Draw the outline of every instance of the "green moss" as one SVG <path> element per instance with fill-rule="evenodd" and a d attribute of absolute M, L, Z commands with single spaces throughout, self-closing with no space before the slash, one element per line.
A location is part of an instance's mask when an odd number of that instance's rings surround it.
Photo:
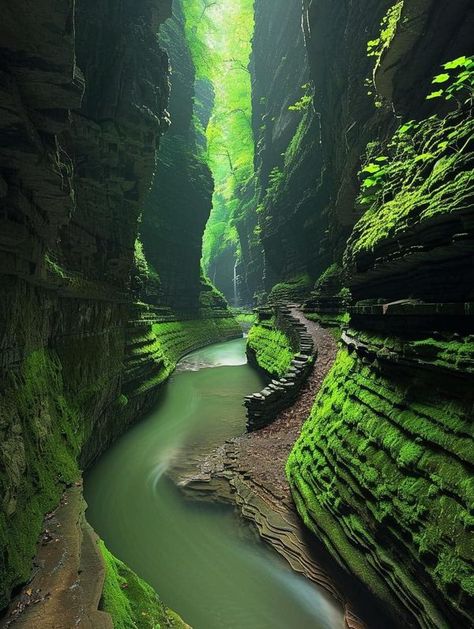
<path fill-rule="evenodd" d="M 153 589 L 122 562 L 116 558 L 109 552 L 104 543 L 99 541 L 100 549 L 105 562 L 106 570 L 104 587 L 101 605 L 102 609 L 112 616 L 115 629 L 157 629 L 168 627 L 179 629 L 189 627 L 176 614 L 164 606 Z"/>
<path fill-rule="evenodd" d="M 255 314 L 253 313 L 241 312 L 235 311 L 234 310 L 233 315 L 236 321 L 240 324 L 253 324 L 256 322 L 257 318 Z"/>
<path fill-rule="evenodd" d="M 285 152 L 284 157 L 285 172 L 287 172 L 294 166 L 295 162 L 299 159 L 302 152 L 301 147 L 309 126 L 311 118 L 311 113 L 307 107 L 294 135 L 293 136 Z M 311 101 L 306 101 L 308 105 L 313 100 L 313 96 L 310 97 Z"/>
<path fill-rule="evenodd" d="M 269 322 L 264 325 L 258 324 L 253 326 L 250 330 L 248 338 L 248 346 L 254 351 L 257 362 L 260 367 L 269 374 L 274 377 L 281 377 L 286 373 L 295 355 L 290 341 L 284 333 L 274 327 L 273 323 Z"/>
<path fill-rule="evenodd" d="M 342 288 L 343 282 L 343 270 L 339 263 L 333 263 L 324 271 L 318 279 L 315 285 L 316 293 L 319 293 L 334 290 L 335 295 Z"/>
<path fill-rule="evenodd" d="M 362 170 L 362 190 L 357 203 L 367 210 L 355 227 L 349 240 L 344 262 L 350 266 L 356 264 L 365 255 L 370 254 L 378 248 L 407 234 L 413 234 L 413 230 L 448 215 L 453 223 L 456 216 L 464 214 L 469 206 L 472 189 L 472 148 L 469 140 L 474 132 L 474 122 L 463 107 L 445 117 L 433 116 L 419 122 L 412 121 L 401 126 L 381 155 L 376 156 L 369 151 L 366 164 Z"/>
<path fill-rule="evenodd" d="M 161 348 L 167 367 L 173 370 L 178 361 L 184 354 L 209 344 L 242 336 L 241 329 L 233 317 L 215 319 L 205 319 L 186 321 L 179 321 L 160 323 L 153 325 L 153 332 L 156 336 L 157 342 Z"/>
<path fill-rule="evenodd" d="M 0 493 L 3 508 L 0 512 L 0 545 L 3 550 L 3 568 L 0 575 L 0 609 L 8 602 L 10 588 L 26 580 L 29 576 L 38 538 L 41 531 L 44 514 L 56 506 L 66 483 L 73 483 L 80 476 L 76 461 L 83 439 L 83 420 L 77 408 L 64 393 L 60 361 L 54 352 L 39 350 L 31 353 L 23 362 L 20 373 L 1 400 L 0 431 L 1 440 L 0 449 L 3 464 L 0 470 Z"/>
<path fill-rule="evenodd" d="M 308 294 L 312 287 L 311 277 L 307 274 L 301 274 L 303 275 L 296 276 L 287 281 L 276 284 L 272 289 L 269 296 L 270 301 L 284 301 L 288 302 L 295 301 L 302 301 Z"/>
<path fill-rule="evenodd" d="M 315 313 L 305 312 L 305 316 L 308 320 L 320 323 L 324 327 L 330 328 L 336 340 L 340 340 L 341 332 L 340 327 L 349 323 L 350 321 L 350 317 L 349 313 L 335 314 L 330 314 L 314 312 Z"/>
<path fill-rule="evenodd" d="M 469 563 L 474 543 L 471 527 L 466 516 L 474 508 L 474 495 L 470 481 L 474 449 L 469 417 L 470 397 L 466 389 L 464 402 L 447 399 L 433 387 L 396 373 L 381 371 L 377 365 L 365 365 L 342 349 L 323 386 L 287 464 L 287 474 L 301 515 L 310 528 L 323 538 L 329 549 L 347 565 L 376 592 L 394 605 L 393 591 L 379 592 L 387 575 L 378 572 L 376 566 L 387 561 L 398 588 L 412 591 L 433 622 L 439 622 L 439 617 L 432 600 L 437 597 L 424 589 L 428 583 L 433 583 L 439 597 L 444 598 L 451 607 L 460 608 L 456 591 L 470 597 Z M 425 561 L 427 556 L 439 558 L 435 564 Z M 398 553 L 403 551 L 404 561 L 400 563 Z M 369 549 L 364 555 L 359 548 Z"/>
<path fill-rule="evenodd" d="M 221 318 L 157 324 L 147 332 L 135 336 L 127 357 L 129 366 L 140 366 L 142 360 L 155 361 L 156 369 L 150 379 L 141 383 L 130 392 L 117 394 L 117 382 L 123 370 L 123 335 L 114 331 L 107 335 L 68 340 L 54 351 L 44 349 L 31 351 L 17 371 L 10 374 L 0 401 L 0 501 L 0 545 L 2 549 L 0 577 L 0 609 L 8 603 L 11 589 L 29 578 L 44 515 L 57 506 L 65 485 L 72 483 L 79 477 L 77 461 L 83 447 L 93 435 L 93 417 L 108 404 L 114 404 L 109 430 L 118 435 L 129 405 L 129 396 L 141 394 L 167 379 L 182 354 L 207 344 L 238 337 L 242 329 L 231 316 Z M 30 345 L 36 344 L 34 323 L 28 329 Z"/>
<path fill-rule="evenodd" d="M 349 333 L 355 334 L 358 340 L 366 344 L 372 350 L 382 355 L 390 352 L 407 359 L 423 362 L 452 371 L 466 372 L 470 373 L 474 372 L 474 344 L 471 336 L 461 337 L 446 333 L 435 339 L 429 337 L 420 339 L 413 335 L 401 337 L 385 337 L 372 332 L 358 330 L 354 333 L 349 329 Z"/>
<path fill-rule="evenodd" d="M 388 10 L 383 19 L 381 25 L 381 31 L 378 38 L 368 42 L 367 47 L 368 56 L 376 58 L 376 65 L 378 65 L 383 54 L 389 47 L 396 33 L 402 14 L 404 4 L 404 0 L 397 0 Z"/>

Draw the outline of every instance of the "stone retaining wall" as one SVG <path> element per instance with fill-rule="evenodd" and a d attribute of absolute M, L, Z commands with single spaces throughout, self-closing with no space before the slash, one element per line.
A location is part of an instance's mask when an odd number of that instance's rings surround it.
<path fill-rule="evenodd" d="M 272 380 L 262 391 L 245 397 L 245 405 L 247 409 L 247 428 L 249 432 L 255 431 L 271 424 L 275 419 L 280 411 L 291 406 L 296 399 L 312 368 L 317 354 L 312 338 L 308 333 L 304 324 L 294 317 L 289 307 L 277 305 L 274 310 L 277 328 L 286 334 L 298 350 L 288 370 L 282 378 Z M 247 355 L 250 363 L 256 365 L 255 351 L 247 345 Z"/>

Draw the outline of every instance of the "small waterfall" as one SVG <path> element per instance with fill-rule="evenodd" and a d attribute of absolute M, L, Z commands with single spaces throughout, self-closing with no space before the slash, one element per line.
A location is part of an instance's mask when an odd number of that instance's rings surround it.
<path fill-rule="evenodd" d="M 238 289 L 237 272 L 238 260 L 236 259 L 234 266 L 233 279 L 234 303 L 234 307 L 238 307 L 239 303 Z"/>

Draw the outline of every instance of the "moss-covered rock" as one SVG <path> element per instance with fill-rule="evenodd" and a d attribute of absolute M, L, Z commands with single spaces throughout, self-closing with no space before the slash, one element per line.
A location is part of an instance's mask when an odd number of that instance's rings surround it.
<path fill-rule="evenodd" d="M 287 371 L 296 353 L 289 338 L 280 330 L 276 328 L 274 320 L 254 325 L 250 330 L 248 337 L 248 347 L 252 352 L 259 367 L 273 377 L 282 377 Z"/>
<path fill-rule="evenodd" d="M 269 295 L 269 301 L 294 302 L 302 302 L 308 295 L 312 286 L 311 277 L 307 274 L 303 274 L 301 275 L 295 276 L 287 280 L 274 285 Z"/>
<path fill-rule="evenodd" d="M 109 552 L 104 543 L 100 540 L 100 548 L 105 564 L 106 570 L 104 588 L 101 603 L 101 608 L 111 615 L 115 629 L 153 629 L 169 627 L 176 629 L 185 629 L 189 627 L 178 615 L 163 604 L 154 590 L 128 567 Z"/>
<path fill-rule="evenodd" d="M 2 463 L 0 470 L 0 494 L 2 498 L 0 514 L 0 546 L 2 550 L 2 570 L 0 574 L 0 609 L 8 602 L 10 587 L 28 579 L 43 520 L 44 514 L 54 508 L 58 502 L 65 484 L 74 482 L 80 476 L 76 460 L 83 440 L 85 422 L 75 401 L 64 392 L 61 363 L 56 353 L 38 349 L 27 356 L 15 381 L 15 386 L 8 389 L 0 400 L 0 452 Z"/>
<path fill-rule="evenodd" d="M 473 269 L 472 226 L 471 222 L 473 183 L 472 172 L 474 157 L 471 140 L 474 130 L 474 122 L 470 114 L 470 98 L 453 112 L 403 124 L 386 146 L 370 147 L 366 163 L 362 170 L 362 190 L 358 201 L 365 211 L 350 237 L 344 260 L 350 275 L 351 290 L 357 299 L 371 297 L 397 299 L 413 296 L 429 301 L 469 301 L 472 297 Z M 471 70 L 464 70 L 465 78 L 474 80 L 474 61 Z M 464 277 L 462 285 L 451 280 L 455 274 Z M 458 98 L 465 99 L 467 95 L 460 93 Z"/>
<path fill-rule="evenodd" d="M 473 506 L 472 472 L 474 445 L 471 426 L 472 392 L 463 378 L 433 380 L 433 376 L 419 370 L 380 362 L 368 363 L 356 354 L 342 349 L 316 400 L 312 412 L 288 461 L 287 472 L 298 509 L 308 527 L 321 537 L 333 555 L 366 583 L 375 594 L 385 601 L 395 616 L 401 608 L 407 616 L 426 626 L 447 627 L 455 623 L 467 623 L 473 595 L 470 562 L 474 546 L 470 516 Z"/>

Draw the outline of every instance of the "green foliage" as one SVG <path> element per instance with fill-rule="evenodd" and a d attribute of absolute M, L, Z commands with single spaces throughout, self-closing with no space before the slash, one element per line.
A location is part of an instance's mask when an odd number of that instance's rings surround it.
<path fill-rule="evenodd" d="M 238 310 L 232 310 L 234 318 L 238 323 L 242 325 L 251 324 L 255 324 L 257 318 L 255 314 L 250 312 L 246 312 Z"/>
<path fill-rule="evenodd" d="M 472 102 L 474 94 L 474 56 L 467 57 L 463 56 L 443 64 L 444 72 L 434 77 L 432 82 L 435 86 L 442 85 L 442 88 L 436 90 L 430 93 L 426 98 L 430 100 L 442 98 L 448 101 L 455 99 L 459 102 Z"/>
<path fill-rule="evenodd" d="M 103 542 L 99 541 L 99 547 L 105 563 L 106 570 L 102 602 L 102 609 L 111 615 L 115 629 L 158 629 L 168 627 L 183 629 L 187 626 L 176 614 L 164 606 L 153 589 L 122 562 L 112 555 Z"/>
<path fill-rule="evenodd" d="M 271 171 L 269 175 L 268 182 L 268 186 L 266 192 L 265 199 L 265 203 L 270 203 L 275 202 L 279 194 L 280 188 L 283 184 L 285 180 L 285 175 L 279 167 L 274 167 Z"/>
<path fill-rule="evenodd" d="M 404 6 L 404 0 L 397 0 L 388 10 L 381 22 L 381 30 L 379 36 L 372 40 L 368 41 L 367 46 L 367 56 L 375 58 L 374 71 L 376 71 L 381 61 L 382 56 L 389 48 L 397 31 L 401 18 Z M 365 79 L 365 84 L 368 89 L 367 96 L 374 96 L 374 86 L 373 77 Z M 374 103 L 377 108 L 381 108 L 384 104 L 377 96 Z"/>
<path fill-rule="evenodd" d="M 378 62 L 383 53 L 390 45 L 394 37 L 401 17 L 404 4 L 404 0 L 397 0 L 388 10 L 381 23 L 381 31 L 379 37 L 367 43 L 367 53 L 369 57 L 375 57 Z"/>
<path fill-rule="evenodd" d="M 254 351 L 258 365 L 269 374 L 274 377 L 282 377 L 287 371 L 295 355 L 291 345 L 290 341 L 286 335 L 275 327 L 274 322 L 270 322 L 263 324 L 256 324 L 250 330 L 248 337 L 248 346 Z"/>
<path fill-rule="evenodd" d="M 301 87 L 305 92 L 301 98 L 294 104 L 289 106 L 288 109 L 291 111 L 295 111 L 299 112 L 304 111 L 309 108 L 313 101 L 313 92 L 311 83 L 307 83 Z"/>
<path fill-rule="evenodd" d="M 469 141 L 474 131 L 474 122 L 469 113 L 470 103 L 464 100 L 457 109 L 443 117 L 435 115 L 420 121 L 411 120 L 403 123 L 385 147 L 374 144 L 368 146 L 366 162 L 361 171 L 361 193 L 358 198 L 358 205 L 367 210 L 356 226 L 350 239 L 346 256 L 346 263 L 361 251 L 373 251 L 376 245 L 387 238 L 393 238 L 396 233 L 408 229 L 413 222 L 422 222 L 440 214 L 461 212 L 469 202 L 469 197 L 472 186 L 472 148 Z M 458 68 L 461 60 L 454 60 L 453 64 Z"/>
<path fill-rule="evenodd" d="M 251 121 L 251 80 L 248 68 L 254 23 L 253 0 L 240 0 L 230 3 L 220 0 L 213 2 L 206 0 L 192 0 L 183 3 L 186 20 L 186 31 L 198 77 L 210 80 L 215 87 L 215 101 L 213 113 L 206 132 L 208 148 L 205 160 L 211 168 L 215 182 L 213 208 L 203 240 L 203 267 L 208 273 L 210 261 L 229 246 L 239 256 L 239 241 L 235 223 L 243 193 L 253 178 L 254 145 Z"/>
<path fill-rule="evenodd" d="M 138 237 L 135 242 L 135 265 L 139 273 L 145 275 L 143 276 L 148 276 L 150 272 L 147 260 L 146 259 L 143 248 L 143 244 Z"/>

